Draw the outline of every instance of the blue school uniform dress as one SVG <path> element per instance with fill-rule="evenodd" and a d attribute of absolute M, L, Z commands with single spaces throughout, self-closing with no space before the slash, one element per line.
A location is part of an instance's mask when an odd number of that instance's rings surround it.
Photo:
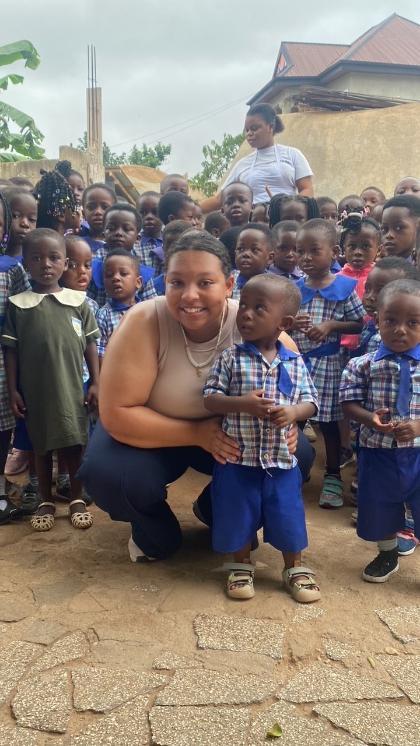
<path fill-rule="evenodd" d="M 213 548 L 220 552 L 235 552 L 247 544 L 259 528 L 264 527 L 264 540 L 279 550 L 297 552 L 307 547 L 307 540 L 300 471 L 295 457 L 289 453 L 286 440 L 287 430 L 274 427 L 267 418 L 261 419 L 242 413 L 230 413 L 223 418 L 222 430 L 238 443 L 241 452 L 238 463 L 216 464 L 212 482 L 213 522 L 212 526 Z M 316 391 L 300 356 L 286 348 L 279 341 L 275 360 L 270 364 L 252 343 L 237 344 L 226 349 L 214 364 L 209 374 L 204 390 L 204 396 L 218 393 L 234 396 L 240 396 L 259 388 L 264 389 L 264 395 L 275 400 L 277 405 L 293 405 L 303 402 L 317 403 Z"/>
<path fill-rule="evenodd" d="M 130 306 L 112 299 L 99 309 L 96 318 L 100 334 L 100 337 L 98 347 L 98 354 L 100 358 L 104 356 L 108 342 L 114 330 L 116 329 L 124 315 L 132 306 Z M 135 302 L 138 302 L 137 297 Z"/>
<path fill-rule="evenodd" d="M 365 323 L 361 333 L 359 346 L 352 351 L 351 358 L 359 357 L 367 353 L 376 352 L 381 344 L 381 336 L 379 330 L 375 321 L 372 319 Z"/>
<path fill-rule="evenodd" d="M 153 270 L 153 278 L 163 273 L 164 263 L 163 240 L 161 237 L 149 237 L 140 232 L 138 241 L 134 244 L 133 251 L 134 254 L 139 257 L 140 264 L 150 268 Z"/>
<path fill-rule="evenodd" d="M 339 402 L 339 387 L 342 369 L 340 355 L 340 336 L 339 332 L 333 332 L 320 344 L 309 339 L 303 332 L 296 330 L 292 335 L 304 359 L 310 373 L 318 394 L 319 406 L 318 414 L 310 419 L 322 422 L 332 422 L 341 420 L 343 416 Z M 318 325 L 326 321 L 362 321 L 365 311 L 355 289 L 357 284 L 355 280 L 338 274 L 331 284 L 324 288 L 313 288 L 307 285 L 305 278 L 296 283 L 302 294 L 302 302 L 300 310 L 301 314 L 309 314 L 313 325 Z"/>
<path fill-rule="evenodd" d="M 21 264 L 22 257 L 11 257 L 7 255 L 0 255 L 0 331 L 3 327 L 5 316 L 6 308 L 9 297 L 20 293 L 30 289 L 30 284 L 26 273 Z M 11 430 L 15 425 L 15 419 L 10 407 L 7 386 L 3 351 L 0 346 L 0 431 Z"/>
<path fill-rule="evenodd" d="M 82 221 L 81 227 L 79 232 L 79 236 L 83 238 L 87 242 L 91 249 L 93 256 L 101 256 L 105 242 L 104 240 L 100 239 L 93 238 L 90 233 L 90 229 L 88 224 Z"/>
<path fill-rule="evenodd" d="M 414 534 L 420 536 L 420 436 L 409 442 L 397 442 L 392 433 L 382 433 L 365 425 L 360 425 L 358 461 L 359 476 L 358 485 L 358 521 L 357 532 L 360 537 L 369 541 L 379 541 L 399 531 L 405 520 L 405 502 L 411 509 L 414 521 Z M 401 354 L 394 353 L 381 343 L 378 350 L 350 361 L 342 376 L 340 388 L 340 402 L 355 401 L 371 412 L 384 408 L 389 409 L 391 420 L 420 420 L 420 345 Z"/>

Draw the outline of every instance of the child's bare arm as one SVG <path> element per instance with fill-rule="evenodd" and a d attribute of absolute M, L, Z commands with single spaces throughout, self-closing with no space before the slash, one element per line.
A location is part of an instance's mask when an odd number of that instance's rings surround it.
<path fill-rule="evenodd" d="M 17 352 L 16 348 L 6 347 L 8 348 L 3 348 L 5 357 L 5 366 L 10 405 L 14 415 L 19 418 L 23 418 L 25 416 L 26 408 L 22 397 L 17 389 Z"/>
<path fill-rule="evenodd" d="M 231 413 L 245 413 L 255 417 L 262 418 L 270 414 L 270 410 L 274 407 L 275 399 L 267 399 L 263 397 L 264 389 L 259 389 L 240 396 L 228 396 L 221 393 L 211 394 L 204 397 L 204 404 L 207 409 L 214 414 L 224 415 Z"/>
<path fill-rule="evenodd" d="M 271 422 L 278 428 L 284 428 L 296 422 L 310 419 L 317 411 L 315 404 L 311 402 L 302 402 L 302 403 L 295 405 L 274 407 L 270 415 Z"/>
<path fill-rule="evenodd" d="M 385 415 L 389 413 L 389 410 L 384 408 L 372 412 L 367 410 L 357 401 L 346 401 L 341 404 L 344 413 L 347 418 L 351 420 L 354 420 L 368 427 L 385 433 L 393 431 L 394 426 L 391 422 L 385 423 L 381 420 Z"/>
<path fill-rule="evenodd" d="M 330 320 L 309 328 L 307 332 L 308 338 L 316 342 L 321 342 L 333 332 L 338 332 L 341 334 L 347 334 L 352 333 L 357 334 L 361 332 L 363 324 L 362 320 L 360 321 L 338 321 Z"/>
<path fill-rule="evenodd" d="M 87 341 L 84 355 L 89 373 L 90 383 L 87 395 L 87 400 L 88 406 L 92 409 L 98 409 L 98 395 L 99 373 L 99 362 L 96 341 L 92 340 L 93 341 Z"/>

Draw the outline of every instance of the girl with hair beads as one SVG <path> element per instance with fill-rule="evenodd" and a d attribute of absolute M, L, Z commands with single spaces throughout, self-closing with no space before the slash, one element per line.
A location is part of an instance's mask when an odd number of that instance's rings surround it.
<path fill-rule="evenodd" d="M 37 227 L 52 229 L 63 235 L 69 230 L 74 231 L 78 230 L 80 221 L 77 207 L 77 203 L 73 191 L 65 177 L 56 168 L 52 171 L 41 170 L 41 178 L 34 188 L 34 195 L 38 202 L 38 208 Z"/>
<path fill-rule="evenodd" d="M 381 228 L 383 249 L 386 255 L 399 256 L 415 264 L 416 258 L 417 241 L 419 233 L 420 205 L 420 199 L 412 195 L 406 194 L 389 199 L 384 205 Z"/>
<path fill-rule="evenodd" d="M 82 212 L 88 227 L 82 225 L 80 234 L 89 244 L 94 255 L 100 255 L 105 242 L 104 235 L 104 217 L 106 210 L 117 202 L 117 198 L 115 192 L 107 184 L 101 183 L 95 183 L 90 185 L 84 190 L 82 198 Z"/>
<path fill-rule="evenodd" d="M 319 504 L 322 508 L 340 508 L 343 504 L 343 485 L 340 472 L 340 438 L 338 422 L 343 418 L 338 399 L 338 391 L 341 374 L 340 351 L 340 336 L 344 333 L 360 333 L 365 310 L 356 292 L 357 281 L 352 278 L 332 273 L 330 267 L 336 252 L 336 229 L 332 222 L 321 219 L 313 219 L 300 227 L 297 234 L 297 250 L 299 266 L 307 277 L 296 283 L 302 294 L 301 312 L 295 319 L 293 336 L 306 362 L 318 393 L 320 409 L 312 419 L 319 422 L 320 429 L 324 438 L 326 454 L 326 469 Z"/>
<path fill-rule="evenodd" d="M 269 224 L 271 228 L 279 222 L 283 220 L 294 220 L 301 224 L 311 219 L 320 217 L 317 201 L 313 197 L 299 196 L 301 195 L 291 196 L 283 194 L 279 194 L 272 197 L 269 207 Z"/>
<path fill-rule="evenodd" d="M 82 486 L 76 475 L 87 439 L 87 415 L 82 379 L 82 365 L 84 357 L 88 366 L 91 384 L 87 396 L 88 406 L 97 406 L 98 360 L 95 341 L 98 335 L 96 322 L 86 302 L 84 293 L 60 287 L 59 282 L 67 266 L 65 242 L 61 235 L 50 229 L 35 229 L 23 242 L 24 265 L 31 277 L 32 289 L 10 297 L 1 342 L 6 348 L 6 370 L 10 403 L 14 415 L 25 420 L 34 451 L 41 501 L 31 520 L 32 527 L 38 531 L 48 531 L 54 526 L 55 506 L 52 497 L 52 453 L 55 449 L 67 466 L 71 484 L 72 498 L 69 507 L 69 518 L 74 528 L 90 528 L 93 520 L 82 497 Z"/>
<path fill-rule="evenodd" d="M 15 422 L 15 418 L 9 403 L 3 349 L 0 347 L 0 525 L 20 516 L 22 512 L 9 499 L 5 493 L 5 480 L 4 471 L 11 437 Z M 0 255 L 0 321 L 3 326 L 7 303 L 9 296 L 24 292 L 30 288 L 27 276 L 21 264 L 16 261 L 11 261 L 11 257 L 6 254 Z M 10 208 L 3 194 L 0 191 L 0 242 L 2 251 L 7 252 L 12 220 Z"/>

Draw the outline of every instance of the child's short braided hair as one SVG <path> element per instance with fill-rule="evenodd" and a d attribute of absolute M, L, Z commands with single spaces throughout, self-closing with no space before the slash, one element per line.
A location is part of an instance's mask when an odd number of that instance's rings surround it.
<path fill-rule="evenodd" d="M 64 215 L 67 209 L 74 214 L 77 212 L 77 205 L 74 194 L 66 178 L 57 168 L 52 171 L 41 170 L 41 178 L 36 185 L 34 191 L 34 195 L 38 202 L 38 209 L 37 228 L 55 228 L 57 224 L 57 220 Z"/>

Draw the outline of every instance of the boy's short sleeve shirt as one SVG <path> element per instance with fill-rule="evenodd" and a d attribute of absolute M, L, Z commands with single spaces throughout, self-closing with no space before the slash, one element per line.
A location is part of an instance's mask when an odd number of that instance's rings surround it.
<path fill-rule="evenodd" d="M 367 410 L 373 412 L 379 409 L 389 409 L 389 420 L 400 420 L 396 407 L 399 387 L 400 369 L 397 356 L 392 357 L 384 355 L 384 346 L 380 345 L 377 351 L 352 359 L 343 372 L 340 385 L 340 403 L 356 401 Z M 365 425 L 360 425 L 359 443 L 360 447 L 377 448 L 391 448 L 420 447 L 420 436 L 409 442 L 398 442 L 391 433 L 382 433 Z M 420 420 L 420 346 L 416 346 L 416 358 L 410 358 L 411 385 L 410 410 L 408 420 Z"/>
<path fill-rule="evenodd" d="M 250 343 L 243 343 L 226 349 L 215 362 L 209 374 L 204 390 L 204 396 L 220 393 L 229 396 L 239 396 L 258 389 L 264 389 L 264 397 L 274 399 L 277 405 L 289 406 L 304 402 L 311 402 L 317 407 L 317 394 L 302 358 L 279 343 L 277 355 L 270 365 L 264 358 L 259 350 Z M 287 445 L 287 430 L 274 427 L 267 418 L 261 419 L 242 413 L 230 413 L 224 417 L 222 427 L 225 433 L 238 442 L 241 452 L 239 463 L 249 466 L 259 466 L 265 469 L 275 468 L 290 469 L 296 465 L 296 458 L 289 453 Z"/>

